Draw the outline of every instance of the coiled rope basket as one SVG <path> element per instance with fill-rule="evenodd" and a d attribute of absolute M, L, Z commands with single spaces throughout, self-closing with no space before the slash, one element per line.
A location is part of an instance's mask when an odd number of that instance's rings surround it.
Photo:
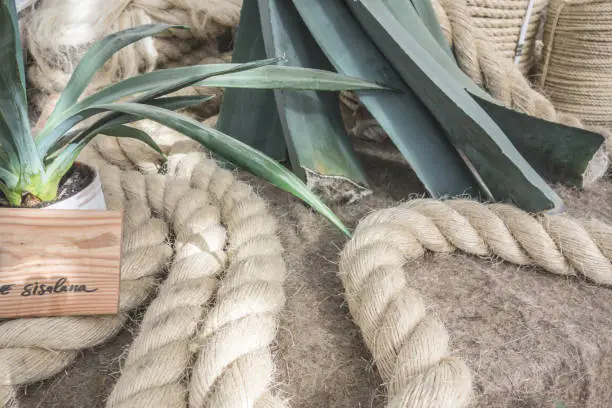
<path fill-rule="evenodd" d="M 522 27 L 526 24 L 525 35 L 518 60 L 518 64 L 522 73 L 528 76 L 536 58 L 536 39 L 540 26 L 542 17 L 549 0 L 535 0 L 532 7 L 528 20 L 526 19 L 530 0 L 469 0 L 468 4 L 470 13 L 475 24 L 490 39 L 501 56 L 508 62 L 514 63 Z"/>
<path fill-rule="evenodd" d="M 18 407 L 16 387 L 45 379 L 69 367 L 81 350 L 106 342 L 120 330 L 131 311 L 147 303 L 147 299 L 154 294 L 123 362 L 122 372 L 105 402 L 107 407 L 288 407 L 288 402 L 275 391 L 275 365 L 271 345 L 275 340 L 279 315 L 285 303 L 284 281 L 287 273 L 275 221 L 261 197 L 229 171 L 220 168 L 195 144 L 171 133 L 161 143 L 170 154 L 166 174 L 159 174 L 157 159 L 147 147 L 117 138 L 98 138 L 81 159 L 99 168 L 108 207 L 124 211 L 125 223 L 122 261 L 120 315 L 116 317 L 67 317 L 7 320 L 0 323 L 0 405 L 6 408 Z M 469 402 L 472 391 L 471 373 L 463 360 L 450 354 L 447 331 L 441 322 L 427 311 L 422 297 L 412 289 L 402 269 L 407 260 L 423 257 L 426 251 L 447 253 L 458 250 L 480 256 L 494 255 L 519 265 L 537 265 L 550 272 L 562 275 L 580 274 L 599 284 L 612 285 L 612 227 L 599 221 L 579 222 L 565 216 L 535 218 L 507 204 L 484 205 L 466 200 L 443 202 L 432 200 L 413 200 L 396 207 L 376 211 L 361 221 L 352 237 L 340 254 L 339 274 L 351 314 L 388 390 L 388 407 L 465 407 Z"/>
<path fill-rule="evenodd" d="M 559 111 L 580 117 L 585 124 L 612 129 L 612 2 L 605 0 L 551 0 L 549 14 L 544 33 L 544 46 L 540 82 L 540 87 L 551 99 Z"/>

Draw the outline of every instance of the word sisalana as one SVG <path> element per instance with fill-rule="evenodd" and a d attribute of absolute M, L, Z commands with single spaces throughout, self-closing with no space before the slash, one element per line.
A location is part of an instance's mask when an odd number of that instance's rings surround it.
<path fill-rule="evenodd" d="M 0 296 L 12 294 L 15 289 L 19 290 L 21 296 L 29 296 L 38 295 L 38 296 L 59 294 L 66 293 L 77 293 L 81 292 L 88 293 L 96 292 L 98 288 L 88 288 L 86 284 L 70 284 L 66 278 L 60 278 L 53 284 L 42 284 L 38 282 L 28 283 L 20 287 L 15 284 L 0 284 Z"/>

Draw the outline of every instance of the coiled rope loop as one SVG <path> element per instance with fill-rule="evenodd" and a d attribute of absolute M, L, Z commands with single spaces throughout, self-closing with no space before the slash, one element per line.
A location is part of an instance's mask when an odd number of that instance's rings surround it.
<path fill-rule="evenodd" d="M 573 275 L 577 272 L 599 284 L 612 285 L 612 226 L 593 220 L 582 223 L 565 216 L 549 216 L 536 218 L 510 205 L 500 204 L 484 205 L 474 201 L 462 200 L 441 201 L 424 199 L 410 201 L 397 207 L 380 210 L 371 214 L 360 222 L 352 238 L 342 251 L 340 258 L 340 273 L 351 315 L 360 329 L 382 377 L 388 387 L 390 407 L 462 407 L 467 405 L 471 392 L 471 377 L 467 366 L 449 351 L 448 334 L 440 321 L 426 312 L 422 298 L 411 288 L 403 268 L 407 260 L 421 258 L 426 251 L 448 253 L 458 250 L 477 256 L 497 256 L 509 262 L 521 265 L 536 265 L 550 272 L 561 275 Z"/>

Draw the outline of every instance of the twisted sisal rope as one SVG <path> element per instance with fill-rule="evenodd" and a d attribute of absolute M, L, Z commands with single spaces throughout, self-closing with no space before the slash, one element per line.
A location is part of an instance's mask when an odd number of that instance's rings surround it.
<path fill-rule="evenodd" d="M 388 388 L 390 407 L 463 407 L 467 405 L 471 391 L 471 377 L 467 366 L 459 359 L 450 355 L 448 348 L 448 334 L 440 321 L 426 313 L 422 298 L 409 286 L 403 267 L 407 260 L 422 257 L 426 250 L 449 253 L 457 249 L 478 256 L 496 256 L 519 265 L 536 265 L 556 274 L 569 275 L 578 271 L 596 283 L 612 285 L 612 227 L 597 221 L 592 221 L 582 224 L 566 216 L 548 216 L 537 219 L 511 206 L 503 204 L 485 205 L 466 200 L 439 201 L 422 199 L 411 201 L 397 207 L 377 211 L 360 222 L 352 238 L 340 254 L 340 274 L 351 314 L 361 330 L 366 343 Z"/>
<path fill-rule="evenodd" d="M 204 193 L 221 205 L 221 216 L 228 229 L 230 239 L 228 252 L 229 266 L 220 288 L 216 295 L 216 305 L 207 313 L 203 313 L 203 307 L 211 297 L 214 284 L 212 277 L 218 270 L 219 262 L 197 255 L 178 259 L 161 294 L 147 312 L 139 335 L 132 347 L 126 361 L 126 370 L 117 383 L 107 403 L 107 407 L 138 407 L 153 401 L 169 401 L 170 406 L 183 407 L 186 393 L 189 393 L 189 407 L 219 406 L 230 407 L 283 407 L 284 403 L 269 392 L 273 380 L 274 366 L 269 348 L 275 337 L 278 315 L 284 304 L 284 289 L 285 268 L 282 256 L 282 247 L 276 235 L 276 223 L 267 211 L 265 203 L 245 184 L 235 179 L 230 172 L 218 168 L 212 160 L 204 159 L 194 143 L 175 143 L 169 157 L 168 176 L 173 182 L 167 187 L 176 192 L 183 192 L 184 198 L 176 202 L 177 193 L 170 193 L 165 201 L 166 215 L 180 219 L 178 225 L 199 230 L 201 234 L 210 234 L 210 229 L 202 229 L 201 222 L 194 225 L 188 215 L 203 205 Z M 205 288 L 191 297 L 195 301 L 177 305 L 177 285 L 186 284 L 185 277 L 191 280 L 195 277 Z M 206 315 L 198 330 L 193 324 L 177 332 L 175 327 L 184 317 L 180 308 L 191 306 L 191 322 L 196 321 L 197 316 Z M 119 149 L 102 151 L 116 163 L 128 166 L 132 160 Z M 187 374 L 194 347 L 199 349 L 188 386 L 180 382 Z M 203 236 L 188 235 L 201 245 Z M 168 356 L 160 362 L 153 361 L 152 356 Z M 168 368 L 168 360 L 178 359 Z M 146 323 L 159 321 L 158 327 Z M 219 235 L 218 224 L 212 228 Z M 138 156 L 132 151 L 132 159 Z M 177 277 L 172 274 L 176 267 Z M 173 353 L 184 358 L 174 357 Z"/>
<path fill-rule="evenodd" d="M 521 28 L 524 22 L 527 9 L 530 0 L 468 0 L 467 4 L 473 20 L 477 27 L 481 29 L 485 35 L 493 44 L 498 52 L 507 63 L 514 63 Z M 520 70 L 524 75 L 528 74 L 533 65 L 535 54 L 535 39 L 539 29 L 542 12 L 547 6 L 548 0 L 535 0 L 533 8 L 527 27 L 525 39 L 518 62 Z"/>
<path fill-rule="evenodd" d="M 545 26 L 543 58 L 539 85 L 551 99 L 559 110 L 582 118 L 586 124 L 612 129 L 612 2 L 603 0 L 552 0 L 550 4 L 549 17 Z"/>
<path fill-rule="evenodd" d="M 178 407 L 185 403 L 187 388 L 183 381 L 193 356 L 192 343 L 199 323 L 217 285 L 215 276 L 223 268 L 225 257 L 223 250 L 226 240 L 226 231 L 220 224 L 220 215 L 218 209 L 210 204 L 208 194 L 204 191 L 190 188 L 187 181 L 167 175 L 164 199 L 164 211 L 166 220 L 171 223 L 175 236 L 175 256 L 171 269 L 156 298 L 148 308 L 141 323 L 140 332 L 132 344 L 125 361 L 122 373 L 107 402 L 107 407 Z"/>
<path fill-rule="evenodd" d="M 155 285 L 155 276 L 159 274 L 169 260 L 172 252 L 166 241 L 168 228 L 164 221 L 155 216 L 161 212 L 162 208 L 147 200 L 146 188 L 155 189 L 153 185 L 148 186 L 143 176 L 134 172 L 121 174 L 118 168 L 111 166 L 103 166 L 100 173 L 108 208 L 124 211 L 124 234 L 123 239 L 120 302 L 120 314 L 116 317 L 73 317 L 39 318 L 10 320 L 0 323 L 0 405 L 6 407 L 17 407 L 14 397 L 14 387 L 46 379 L 64 369 L 75 359 L 80 350 L 103 343 L 118 332 L 127 318 L 127 313 L 135 309 L 147 299 Z M 100 159 L 93 154 L 87 162 L 93 164 Z"/>

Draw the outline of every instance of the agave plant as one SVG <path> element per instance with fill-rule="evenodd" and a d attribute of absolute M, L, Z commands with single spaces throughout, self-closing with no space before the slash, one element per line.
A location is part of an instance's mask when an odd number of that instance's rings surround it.
<path fill-rule="evenodd" d="M 12 206 L 22 206 L 25 198 L 34 198 L 41 202 L 53 201 L 57 196 L 60 181 L 74 165 L 83 148 L 98 134 L 141 140 L 163 155 L 162 151 L 151 137 L 144 132 L 127 124 L 143 119 L 150 119 L 175 130 L 195 140 L 225 160 L 262 178 L 308 203 L 346 233 L 346 228 L 327 206 L 297 177 L 274 159 L 222 132 L 175 112 L 203 102 L 213 96 L 166 96 L 188 86 L 243 87 L 247 88 L 330 91 L 365 89 L 386 90 L 382 85 L 327 71 L 275 65 L 279 58 L 263 59 L 241 64 L 211 64 L 160 70 L 125 79 L 88 96 L 81 98 L 92 78 L 108 59 L 120 49 L 145 37 L 163 34 L 172 29 L 188 29 L 188 27 L 162 24 L 145 25 L 113 33 L 92 45 L 77 66 L 51 114 L 40 131 L 34 137 L 28 118 L 25 72 L 15 0 L 0 0 L 0 122 L 0 191 Z M 91 120 L 93 124 L 83 125 L 84 120 Z"/>
<path fill-rule="evenodd" d="M 563 211 L 563 202 L 547 182 L 559 182 L 582 186 L 586 179 L 601 171 L 591 169 L 604 143 L 603 137 L 590 132 L 537 119 L 502 106 L 461 71 L 439 25 L 430 0 L 243 0 L 243 7 L 232 62 L 245 62 L 254 58 L 270 58 L 287 55 L 288 64 L 313 68 L 333 69 L 342 74 L 385 83 L 402 92 L 378 92 L 358 91 L 357 95 L 404 157 L 432 197 L 442 197 L 468 194 L 496 201 L 509 201 L 527 211 Z M 273 91 L 257 94 L 247 89 L 232 89 L 225 93 L 217 128 L 278 159 L 288 159 L 304 180 L 310 176 L 348 179 L 359 185 L 364 184 L 365 175 L 345 133 L 336 101 L 321 93 Z M 258 109 L 245 110 L 241 102 L 245 97 L 259 101 Z M 298 105 L 308 112 L 308 119 L 294 113 Z M 244 119 L 239 122 L 231 120 L 239 112 Z M 272 118 L 264 122 L 261 117 Z"/>

